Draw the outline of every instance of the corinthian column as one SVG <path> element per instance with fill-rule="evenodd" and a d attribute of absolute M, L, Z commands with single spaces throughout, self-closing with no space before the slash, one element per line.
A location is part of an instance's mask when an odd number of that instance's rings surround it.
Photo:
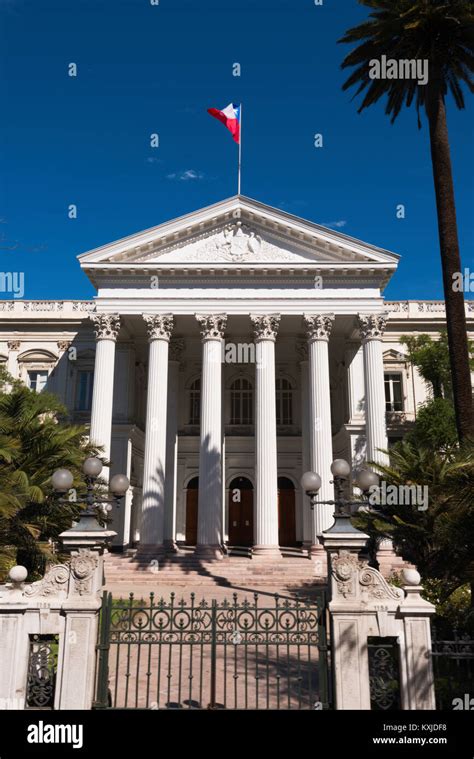
<path fill-rule="evenodd" d="M 382 339 L 386 324 L 387 313 L 380 314 L 358 315 L 358 326 L 361 333 L 363 349 L 366 419 L 366 431 L 367 441 L 366 456 L 368 461 L 387 462 L 387 454 L 381 453 L 379 449 L 386 450 L 388 446 L 386 430 L 384 382 Z"/>
<path fill-rule="evenodd" d="M 168 377 L 167 437 L 166 452 L 165 510 L 164 527 L 164 545 L 168 549 L 176 552 L 176 512 L 177 478 L 178 417 L 177 413 L 179 378 L 179 368 L 185 341 L 180 338 L 171 340 L 169 350 Z"/>
<path fill-rule="evenodd" d="M 143 491 L 140 534 L 140 552 L 157 554 L 163 551 L 165 498 L 166 444 L 167 398 L 168 376 L 168 347 L 173 325 L 173 314 L 143 315 L 147 330 L 149 344 L 147 401 L 143 480 Z"/>
<path fill-rule="evenodd" d="M 328 346 L 329 338 L 335 314 L 320 314 L 312 315 L 304 314 L 304 321 L 308 342 L 309 366 L 309 426 L 311 470 L 320 474 L 322 482 L 318 500 L 330 500 L 334 498 L 334 491 L 331 482 L 332 442 L 331 406 Z M 321 574 L 324 574 L 326 565 L 324 548 L 321 544 L 319 537 L 323 531 L 330 527 L 333 522 L 333 507 L 317 503 L 312 513 L 312 538 L 311 555 L 321 558 Z"/>
<path fill-rule="evenodd" d="M 117 337 L 120 329 L 120 318 L 118 314 L 97 313 L 90 316 L 94 329 L 96 341 L 96 348 L 90 430 L 90 441 L 95 445 L 102 448 L 104 458 L 110 459 L 112 427 L 113 396 L 114 380 L 115 350 Z M 107 467 L 103 475 L 106 479 L 108 475 Z"/>
<path fill-rule="evenodd" d="M 309 400 L 308 381 L 309 377 L 308 350 L 308 345 L 306 340 L 297 341 L 296 350 L 300 360 L 301 394 L 301 420 L 302 442 L 302 468 L 301 475 L 310 470 L 311 466 L 310 453 L 309 426 Z M 303 531 L 303 548 L 309 552 L 313 543 L 312 536 L 312 512 L 310 508 L 309 499 L 301 488 L 302 515 Z"/>
<path fill-rule="evenodd" d="M 254 521 L 255 539 L 253 553 L 264 557 L 275 558 L 281 555 L 279 546 L 277 460 L 276 402 L 275 377 L 275 344 L 280 318 L 279 313 L 269 315 L 250 315 L 253 327 L 256 349 L 255 433 L 256 490 L 255 517 Z"/>
<path fill-rule="evenodd" d="M 216 558 L 222 558 L 223 532 L 222 516 L 223 512 L 222 496 L 222 344 L 227 318 L 225 314 L 196 314 L 196 318 L 200 326 L 202 341 L 201 415 L 200 420 L 200 448 L 197 543 L 196 554 Z"/>

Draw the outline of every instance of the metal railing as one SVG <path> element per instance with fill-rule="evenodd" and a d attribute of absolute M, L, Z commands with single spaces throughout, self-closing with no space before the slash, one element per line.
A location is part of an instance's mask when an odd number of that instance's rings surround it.
<path fill-rule="evenodd" d="M 188 601 L 178 601 L 172 593 L 169 601 L 155 600 L 153 592 L 147 601 L 135 599 L 132 593 L 126 601 L 113 600 L 109 593 L 104 594 L 97 650 L 96 695 L 95 708 L 142 709 L 329 709 L 329 654 L 326 630 L 326 604 L 323 590 L 309 602 L 275 596 L 263 596 L 263 603 L 257 593 L 252 601 L 240 600 L 235 593 L 230 600 L 197 601 L 193 593 Z"/>

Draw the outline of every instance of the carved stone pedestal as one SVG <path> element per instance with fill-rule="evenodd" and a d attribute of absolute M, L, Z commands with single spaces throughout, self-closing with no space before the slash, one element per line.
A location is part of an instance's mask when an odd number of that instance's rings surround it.
<path fill-rule="evenodd" d="M 369 671 L 369 638 L 388 639 L 398 647 L 399 652 L 396 678 L 399 683 L 401 709 L 435 709 L 433 677 L 430 655 L 431 643 L 429 619 L 435 608 L 420 597 L 419 574 L 414 570 L 404 570 L 402 576 L 406 584 L 403 589 L 390 585 L 379 571 L 369 566 L 366 558 L 361 557 L 369 536 L 352 529 L 344 533 L 335 527 L 322 534 L 322 541 L 328 553 L 330 572 L 329 582 L 332 649 L 335 687 L 335 709 L 369 709 L 374 698 L 375 684 L 371 691 L 371 677 Z"/>

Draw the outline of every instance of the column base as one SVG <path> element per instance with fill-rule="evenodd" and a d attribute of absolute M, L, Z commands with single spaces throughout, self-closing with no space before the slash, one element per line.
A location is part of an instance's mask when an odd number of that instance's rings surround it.
<path fill-rule="evenodd" d="M 252 559 L 264 560 L 266 559 L 270 560 L 281 559 L 282 557 L 281 551 L 279 545 L 255 545 L 252 549 Z"/>
<path fill-rule="evenodd" d="M 167 540 L 168 539 L 165 539 L 163 545 L 166 552 L 167 553 L 177 553 L 179 552 L 177 544 L 175 540 L 171 539 Z"/>
<path fill-rule="evenodd" d="M 302 547 L 303 553 L 307 554 L 310 559 L 311 556 L 311 551 L 312 545 L 313 545 L 311 541 L 305 540 L 307 541 L 303 541 Z"/>
<path fill-rule="evenodd" d="M 196 557 L 209 560 L 221 560 L 225 557 L 221 545 L 212 545 L 202 544 L 196 546 L 194 553 Z"/>

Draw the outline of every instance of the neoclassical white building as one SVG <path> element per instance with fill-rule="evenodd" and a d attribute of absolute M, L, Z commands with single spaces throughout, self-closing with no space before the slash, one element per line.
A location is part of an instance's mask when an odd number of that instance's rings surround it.
<path fill-rule="evenodd" d="M 111 462 L 111 471 L 126 471 L 133 486 L 113 516 L 117 550 L 139 545 L 141 553 L 158 554 L 179 544 L 194 545 L 203 556 L 219 556 L 223 545 L 252 547 L 255 556 L 277 556 L 281 546 L 302 545 L 316 556 L 320 549 L 318 534 L 332 523 L 331 507 L 320 506 L 312 513 L 299 485 L 301 474 L 312 468 L 322 476 L 321 499 L 333 498 L 330 463 L 337 456 L 351 460 L 356 470 L 364 461 L 381 458 L 380 450 L 401 438 L 427 395 L 426 387 L 406 358 L 400 339 L 403 334 L 429 333 L 435 338 L 444 326 L 445 314 L 443 302 L 384 301 L 383 290 L 398 266 L 399 256 L 240 195 L 81 255 L 78 262 L 98 291 L 93 301 L 0 301 L 0 358 L 11 373 L 39 391 L 46 386 L 65 402 L 74 420 L 90 424 L 90 436 Z M 474 338 L 474 307 L 466 303 L 469 330 Z"/>

